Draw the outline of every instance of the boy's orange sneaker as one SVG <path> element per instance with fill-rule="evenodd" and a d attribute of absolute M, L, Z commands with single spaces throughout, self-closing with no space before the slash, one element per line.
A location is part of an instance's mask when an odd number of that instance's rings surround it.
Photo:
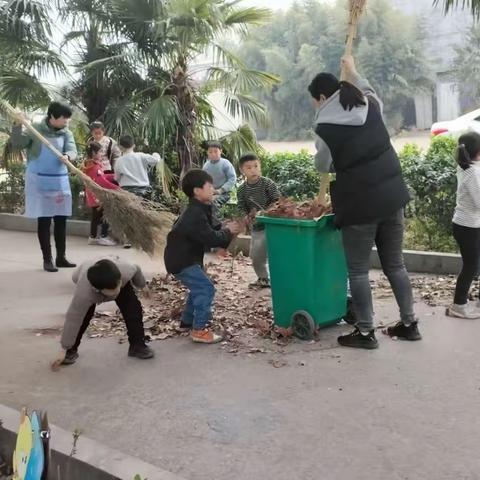
<path fill-rule="evenodd" d="M 204 329 L 202 330 L 192 330 L 191 337 L 192 341 L 196 343 L 213 344 L 221 342 L 223 340 L 223 336 L 214 333 L 208 329 Z"/>

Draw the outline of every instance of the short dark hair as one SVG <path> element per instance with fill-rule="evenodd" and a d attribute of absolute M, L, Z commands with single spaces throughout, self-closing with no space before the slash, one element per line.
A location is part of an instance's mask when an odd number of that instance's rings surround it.
<path fill-rule="evenodd" d="M 93 121 L 89 126 L 90 131 L 91 131 L 95 129 L 102 129 L 103 131 L 107 130 L 105 128 L 105 126 L 102 122 L 98 121 Z"/>
<path fill-rule="evenodd" d="M 350 111 L 355 107 L 366 105 L 366 100 L 363 92 L 349 82 L 343 81 L 339 81 L 336 76 L 330 73 L 323 72 L 316 75 L 313 79 L 308 87 L 308 90 L 313 98 L 319 101 L 322 94 L 328 99 L 336 92 L 339 91 L 339 101 L 343 108 Z"/>
<path fill-rule="evenodd" d="M 222 144 L 218 141 L 209 141 L 207 144 L 207 149 L 212 148 L 217 148 L 221 150 L 222 150 Z"/>
<path fill-rule="evenodd" d="M 117 265 L 112 261 L 107 259 L 103 259 L 98 261 L 87 270 L 87 278 L 90 283 L 95 289 L 99 290 L 116 288 L 122 277 L 121 273 Z"/>
<path fill-rule="evenodd" d="M 47 119 L 53 118 L 57 119 L 61 117 L 67 118 L 71 118 L 73 113 L 71 108 L 64 104 L 55 101 L 50 104 L 47 111 Z"/>
<path fill-rule="evenodd" d="M 213 180 L 210 174 L 203 170 L 199 169 L 192 169 L 187 172 L 182 181 L 182 190 L 188 198 L 194 198 L 194 188 L 203 188 L 206 183 L 212 183 L 213 185 Z"/>
<path fill-rule="evenodd" d="M 87 158 L 90 158 L 95 154 L 101 150 L 102 146 L 100 143 L 94 141 L 87 143 L 86 152 Z"/>
<path fill-rule="evenodd" d="M 126 149 L 129 149 L 133 147 L 135 143 L 134 144 L 134 140 L 133 136 L 129 135 L 124 135 L 120 137 L 119 142 L 120 146 Z"/>
<path fill-rule="evenodd" d="M 469 132 L 460 136 L 458 140 L 458 147 L 456 155 L 457 163 L 463 170 L 467 170 L 472 164 L 475 158 L 479 155 L 480 151 L 480 135 L 476 132 Z"/>
<path fill-rule="evenodd" d="M 246 162 L 251 161 L 259 161 L 259 160 L 258 156 L 254 153 L 248 153 L 244 155 L 239 159 L 239 164 L 241 168 Z"/>

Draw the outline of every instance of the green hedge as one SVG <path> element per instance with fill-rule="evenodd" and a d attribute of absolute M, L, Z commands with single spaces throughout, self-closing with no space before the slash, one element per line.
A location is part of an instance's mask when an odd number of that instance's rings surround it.
<path fill-rule="evenodd" d="M 313 156 L 304 150 L 297 154 L 293 153 L 283 153 L 267 154 L 261 157 L 262 169 L 262 174 L 271 179 L 278 185 L 282 195 L 299 199 L 304 199 L 313 198 L 318 192 L 320 181 L 320 176 L 314 167 L 313 162 Z"/>
<path fill-rule="evenodd" d="M 427 151 L 423 152 L 415 145 L 406 145 L 399 155 L 405 178 L 412 195 L 412 201 L 407 208 L 407 225 L 406 248 L 418 250 L 427 250 L 453 252 L 457 250 L 456 245 L 451 233 L 451 225 L 456 199 L 456 166 L 455 157 L 456 141 L 448 137 L 434 137 Z"/>

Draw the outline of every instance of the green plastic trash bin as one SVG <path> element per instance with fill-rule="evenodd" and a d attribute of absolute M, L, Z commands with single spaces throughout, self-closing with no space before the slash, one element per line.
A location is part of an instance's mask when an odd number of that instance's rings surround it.
<path fill-rule="evenodd" d="M 285 218 L 258 216 L 256 221 L 265 225 L 271 278 L 273 308 L 275 324 L 286 329 L 291 326 L 295 335 L 305 340 L 313 338 L 316 328 L 338 323 L 346 313 L 347 301 L 347 271 L 341 235 L 334 225 L 332 214 L 317 220 L 302 220 Z"/>

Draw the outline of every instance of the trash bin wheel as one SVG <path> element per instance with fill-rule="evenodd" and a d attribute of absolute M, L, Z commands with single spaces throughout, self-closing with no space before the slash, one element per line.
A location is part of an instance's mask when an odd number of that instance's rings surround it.
<path fill-rule="evenodd" d="M 300 311 L 296 311 L 292 316 L 291 328 L 294 335 L 302 340 L 311 340 L 314 338 L 316 327 L 315 323 L 312 317 L 308 312 L 302 310 Z"/>

